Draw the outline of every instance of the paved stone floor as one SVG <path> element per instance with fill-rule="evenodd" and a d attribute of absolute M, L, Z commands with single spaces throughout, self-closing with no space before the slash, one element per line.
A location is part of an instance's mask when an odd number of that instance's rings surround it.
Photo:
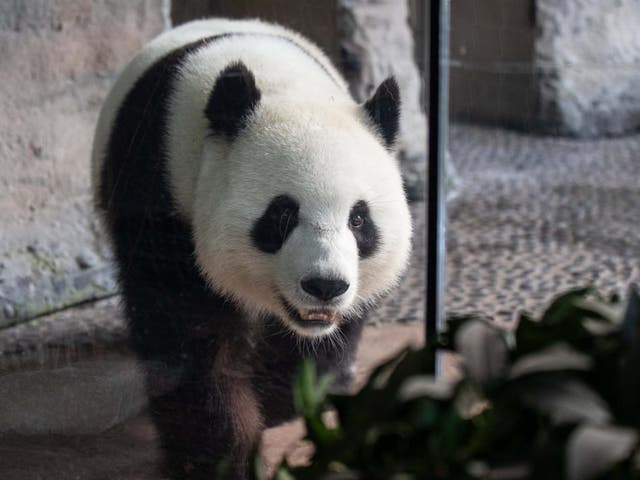
<path fill-rule="evenodd" d="M 476 311 L 503 320 L 511 320 L 514 311 L 521 309 L 538 310 L 555 294 L 564 289 L 592 285 L 606 293 L 624 294 L 630 282 L 640 280 L 640 135 L 622 138 L 592 141 L 538 137 L 496 129 L 456 125 L 451 129 L 450 150 L 460 180 L 457 194 L 447 208 L 446 311 L 458 313 Z M 419 319 L 423 310 L 424 281 L 424 205 L 414 205 L 415 231 L 415 247 L 409 270 L 396 295 L 386 301 L 373 317 L 374 322 Z"/>
<path fill-rule="evenodd" d="M 538 310 L 555 293 L 567 288 L 592 284 L 607 293 L 624 293 L 629 283 L 640 279 L 640 135 L 596 141 L 536 137 L 497 129 L 455 125 L 451 131 L 450 150 L 461 182 L 448 208 L 446 311 L 451 312 L 477 311 L 508 321 L 517 309 Z M 152 478 L 146 472 L 153 461 L 150 427 L 142 416 L 89 440 L 85 437 L 0 437 L 0 478 L 106 478 L 100 472 L 86 469 L 90 458 L 132 473 L 128 476 L 115 474 L 109 478 Z M 126 354 L 126 334 L 115 298 L 0 331 L 0 375 L 17 374 L 56 369 L 116 352 Z M 386 299 L 370 321 L 383 332 L 406 327 L 412 332 L 409 337 L 420 337 L 421 326 L 414 322 L 406 326 L 386 324 L 409 322 L 422 318 L 424 283 L 424 204 L 414 204 L 415 246 L 409 269 L 395 294 Z M 394 336 L 385 332 L 375 348 L 381 353 L 389 353 Z M 268 449 L 288 442 L 276 439 L 268 443 Z M 68 473 L 48 476 L 49 468 Z M 295 434 L 285 433 L 283 439 L 295 438 Z M 22 471 L 33 472 L 32 477 L 21 475 Z M 132 447 L 140 443 L 143 449 Z"/>

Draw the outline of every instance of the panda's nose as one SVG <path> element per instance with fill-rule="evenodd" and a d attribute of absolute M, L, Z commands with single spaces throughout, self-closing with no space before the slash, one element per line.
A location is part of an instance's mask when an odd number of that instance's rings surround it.
<path fill-rule="evenodd" d="M 327 301 L 341 295 L 347 291 L 350 284 L 343 280 L 317 277 L 301 280 L 301 286 L 303 290 L 318 299 L 323 301 Z"/>

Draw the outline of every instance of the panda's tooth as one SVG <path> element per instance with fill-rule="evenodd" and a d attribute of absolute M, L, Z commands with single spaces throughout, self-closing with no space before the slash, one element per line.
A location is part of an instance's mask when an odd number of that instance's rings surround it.
<path fill-rule="evenodd" d="M 335 311 L 330 309 L 326 309 L 316 310 L 311 310 L 301 311 L 300 315 L 302 319 L 311 321 L 315 320 L 326 321 L 332 321 L 335 316 Z"/>

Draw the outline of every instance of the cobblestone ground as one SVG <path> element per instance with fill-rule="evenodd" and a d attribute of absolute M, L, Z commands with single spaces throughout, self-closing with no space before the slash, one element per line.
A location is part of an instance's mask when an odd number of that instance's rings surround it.
<path fill-rule="evenodd" d="M 450 151 L 460 179 L 458 193 L 448 206 L 446 307 L 448 312 L 478 311 L 505 320 L 517 309 L 538 309 L 554 294 L 566 288 L 593 284 L 604 291 L 624 293 L 629 283 L 640 278 L 640 135 L 614 139 L 591 141 L 538 137 L 490 128 L 456 125 L 451 128 Z M 0 370 L 20 368 L 27 362 L 66 361 L 82 353 L 100 351 L 122 344 L 127 337 L 115 301 L 111 300 L 90 308 L 72 310 L 0 332 Z M 370 320 L 374 323 L 422 319 L 424 287 L 424 204 L 413 204 L 415 223 L 414 251 L 409 269 L 396 292 L 386 299 Z"/>

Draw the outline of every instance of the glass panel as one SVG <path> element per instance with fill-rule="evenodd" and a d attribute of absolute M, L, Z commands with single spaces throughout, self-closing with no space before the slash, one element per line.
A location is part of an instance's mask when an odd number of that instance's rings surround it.
<path fill-rule="evenodd" d="M 511 328 L 520 310 L 540 311 L 552 297 L 569 288 L 593 285 L 605 294 L 621 294 L 640 277 L 640 15 L 637 1 L 436 0 L 217 0 L 86 2 L 5 2 L 0 9 L 0 225 L 0 479 L 120 478 L 124 479 L 215 478 L 220 459 L 241 479 L 258 442 L 269 469 L 285 455 L 294 466 L 304 464 L 311 454 L 300 419 L 294 419 L 293 380 L 303 357 L 312 357 L 322 373 L 333 372 L 332 392 L 356 391 L 378 363 L 404 347 L 424 345 L 427 209 L 426 174 L 430 65 L 442 60 L 450 78 L 448 141 L 445 176 L 447 213 L 445 314 L 477 312 Z M 427 408 L 395 431 L 386 423 L 358 437 L 380 439 L 383 448 L 366 458 L 386 462 L 413 422 L 424 426 L 444 410 L 427 401 Z M 429 58 L 430 6 L 449 5 L 451 16 L 450 59 Z M 447 435 L 491 402 L 473 402 L 468 411 L 447 416 Z M 447 389 L 421 377 L 416 385 L 446 399 Z M 461 373 L 452 355 L 442 362 L 446 380 Z M 125 75 L 116 80 L 141 48 L 159 34 L 166 35 L 132 62 Z M 474 461 L 464 473 L 492 476 Z M 400 411 L 375 400 L 376 415 Z M 296 30 L 298 34 L 249 19 L 257 17 Z M 197 25 L 189 22 L 206 17 L 235 19 Z M 511 468 L 493 476 L 522 475 L 522 468 Z"/>
<path fill-rule="evenodd" d="M 618 2 L 615 6 L 598 2 L 552 2 L 546 1 L 458 0 L 452 2 L 450 109 L 451 113 L 450 150 L 459 181 L 456 198 L 450 203 L 448 229 L 447 309 L 452 312 L 476 310 L 508 322 L 519 309 L 538 310 L 555 295 L 570 288 L 592 285 L 607 294 L 623 294 L 631 281 L 639 278 L 638 264 L 640 225 L 640 176 L 638 172 L 640 100 L 639 38 L 635 30 L 639 12 L 635 2 Z"/>
<path fill-rule="evenodd" d="M 290 386 L 302 357 L 314 357 L 321 369 L 335 372 L 335 391 L 359 388 L 375 365 L 406 346 L 424 344 L 425 186 L 427 123 L 423 109 L 426 41 L 424 2 L 389 0 L 229 0 L 133 0 L 125 2 L 9 2 L 0 8 L 0 132 L 0 238 L 0 479 L 85 478 L 160 479 L 163 460 L 176 478 L 187 472 L 204 479 L 224 452 L 245 465 L 263 426 L 277 425 L 294 416 Z M 309 457 L 300 421 L 266 431 L 262 452 L 271 467 L 287 450 L 295 465 Z M 238 19 L 236 23 L 184 27 L 188 22 L 208 16 Z M 182 34 L 162 40 L 135 57 L 143 46 L 172 27 L 183 26 Z M 224 180 L 205 178 L 212 164 L 233 170 Z M 246 20 L 257 17 L 298 31 L 302 36 Z M 250 126 L 258 122 L 255 142 L 245 142 L 240 133 Z M 302 334 L 328 333 L 331 321 L 341 324 L 322 340 L 305 338 Z M 206 250 L 230 231 L 221 251 Z M 218 204 L 209 201 L 222 190 L 230 193 Z M 217 44 L 215 55 L 191 59 Z M 259 120 L 250 116 L 263 107 L 267 113 Z M 209 256 L 226 266 L 215 271 Z M 411 248 L 409 226 L 413 218 L 415 232 Z M 388 290 L 376 309 L 367 310 Z M 403 108 L 397 119 L 398 97 Z"/>

